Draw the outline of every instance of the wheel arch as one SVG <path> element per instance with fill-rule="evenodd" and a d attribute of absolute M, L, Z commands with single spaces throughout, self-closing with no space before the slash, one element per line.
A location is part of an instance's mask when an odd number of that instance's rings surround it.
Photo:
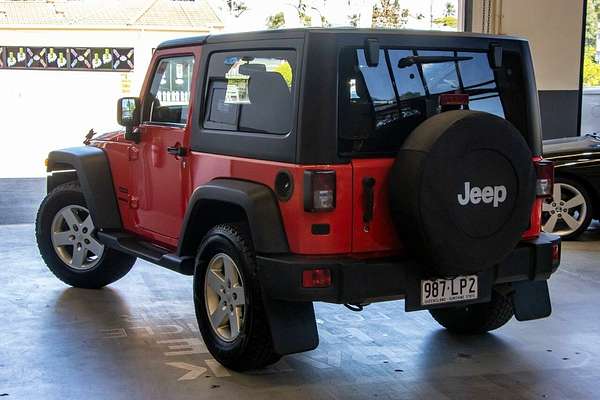
<path fill-rule="evenodd" d="M 272 190 L 268 187 L 262 184 L 254 182 L 230 179 L 216 179 L 195 189 L 188 203 L 181 230 L 177 252 L 179 256 L 193 255 L 202 239 L 213 226 L 224 223 L 247 221 L 255 251 L 259 253 L 273 254 L 290 252 L 282 220 L 276 198 Z"/>
<path fill-rule="evenodd" d="M 101 229 L 121 229 L 122 225 L 108 159 L 103 149 L 91 146 L 82 146 L 53 151 L 49 153 L 47 167 L 48 176 L 47 181 L 47 187 L 48 193 L 61 184 L 75 180 L 79 182 L 88 208 L 96 226 Z"/>

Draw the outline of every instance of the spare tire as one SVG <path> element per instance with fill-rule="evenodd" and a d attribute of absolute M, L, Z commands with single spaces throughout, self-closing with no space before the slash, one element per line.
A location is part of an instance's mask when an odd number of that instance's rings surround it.
<path fill-rule="evenodd" d="M 502 261 L 515 247 L 529 224 L 535 193 L 535 173 L 530 150 L 521 133 L 509 121 L 488 113 L 465 110 L 443 112 L 426 120 L 412 132 L 397 155 L 390 177 L 391 212 L 398 232 L 431 275 L 452 276 L 483 271 Z"/>

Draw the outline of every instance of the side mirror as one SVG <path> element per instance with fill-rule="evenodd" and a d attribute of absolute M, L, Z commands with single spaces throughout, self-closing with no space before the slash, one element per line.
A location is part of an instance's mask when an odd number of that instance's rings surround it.
<path fill-rule="evenodd" d="M 125 138 L 129 140 L 133 140 L 137 142 L 139 139 L 139 134 L 133 130 L 140 124 L 140 100 L 136 97 L 125 97 L 119 99 L 117 105 L 117 120 L 120 125 L 125 127 Z"/>

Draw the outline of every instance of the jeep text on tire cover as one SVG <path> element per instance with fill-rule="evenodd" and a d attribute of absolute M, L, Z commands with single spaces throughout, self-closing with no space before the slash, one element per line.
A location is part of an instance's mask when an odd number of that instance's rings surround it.
<path fill-rule="evenodd" d="M 458 202 L 461 206 L 465 206 L 470 203 L 475 205 L 480 203 L 488 204 L 492 203 L 494 207 L 498 207 L 498 205 L 506 200 L 507 192 L 506 186 L 502 185 L 496 186 L 486 186 L 482 188 L 476 186 L 472 187 L 470 182 L 464 182 L 464 194 L 459 193 L 457 196 Z"/>
<path fill-rule="evenodd" d="M 541 205 L 553 184 L 553 165 L 542 158 L 538 102 L 529 47 L 526 40 L 504 37 L 383 30 L 296 29 L 182 38 L 158 45 L 139 96 L 120 99 L 117 104 L 118 121 L 125 129 L 87 138 L 85 146 L 51 151 L 48 160 L 48 194 L 39 211 L 35 232 L 40 251 L 51 272 L 70 286 L 98 288 L 116 281 L 127 273 L 137 257 L 193 277 L 194 304 L 201 333 L 208 350 L 221 364 L 238 371 L 263 367 L 277 361 L 283 355 L 313 349 L 319 344 L 312 302 L 321 301 L 343 304 L 356 311 L 375 301 L 404 299 L 406 311 L 427 309 L 440 324 L 457 333 L 480 333 L 501 327 L 515 315 L 518 321 L 542 318 L 551 313 L 547 281 L 560 263 L 560 239 L 540 232 Z"/>

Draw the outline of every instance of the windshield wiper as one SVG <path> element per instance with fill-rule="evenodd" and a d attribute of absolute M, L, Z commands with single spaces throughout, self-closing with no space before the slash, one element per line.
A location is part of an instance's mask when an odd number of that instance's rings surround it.
<path fill-rule="evenodd" d="M 403 58 L 399 60 L 398 64 L 398 68 L 405 68 L 411 66 L 415 64 L 430 64 L 435 63 L 454 62 L 472 60 L 474 57 L 460 56 L 409 56 Z"/>

